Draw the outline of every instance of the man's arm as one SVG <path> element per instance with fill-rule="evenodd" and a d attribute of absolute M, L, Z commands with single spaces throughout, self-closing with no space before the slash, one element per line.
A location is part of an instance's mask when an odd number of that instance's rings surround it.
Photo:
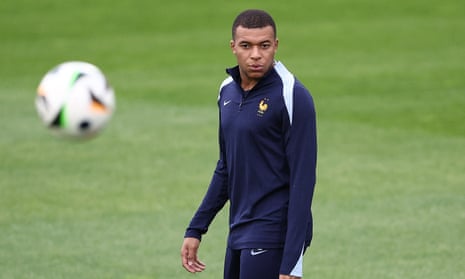
<path fill-rule="evenodd" d="M 198 260 L 197 254 L 202 235 L 206 233 L 210 224 L 218 212 L 221 210 L 228 199 L 227 185 L 228 177 L 224 154 L 224 147 L 221 132 L 221 128 L 219 135 L 220 156 L 207 192 L 203 200 L 191 221 L 185 233 L 184 240 L 181 250 L 182 265 L 188 272 L 199 272 L 205 270 L 205 264 Z"/>
<path fill-rule="evenodd" d="M 218 131 L 219 153 L 219 158 L 214 173 L 207 191 L 202 202 L 191 221 L 185 233 L 185 237 L 193 237 L 201 240 L 201 236 L 206 233 L 210 224 L 216 215 L 224 206 L 228 199 L 228 174 L 225 155 L 224 141 L 221 126 L 221 113 L 219 113 L 219 126 Z"/>
<path fill-rule="evenodd" d="M 293 105 L 293 114 L 292 123 L 288 135 L 286 150 L 290 171 L 290 193 L 288 211 L 288 224 L 283 257 L 280 273 L 284 275 L 288 275 L 301 276 L 301 271 L 296 265 L 310 241 L 312 232 L 312 221 L 311 208 L 316 178 L 316 162 L 317 150 L 316 127 L 316 116 L 313 101 L 308 91 L 300 85 L 295 87 Z"/>

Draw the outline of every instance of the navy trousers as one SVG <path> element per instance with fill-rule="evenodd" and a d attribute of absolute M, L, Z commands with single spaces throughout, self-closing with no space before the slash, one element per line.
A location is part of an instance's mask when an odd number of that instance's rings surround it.
<path fill-rule="evenodd" d="M 283 250 L 281 249 L 262 249 L 258 248 L 254 249 L 246 249 L 236 250 L 227 248 L 226 252 L 224 270 L 224 279 L 278 279 Z"/>

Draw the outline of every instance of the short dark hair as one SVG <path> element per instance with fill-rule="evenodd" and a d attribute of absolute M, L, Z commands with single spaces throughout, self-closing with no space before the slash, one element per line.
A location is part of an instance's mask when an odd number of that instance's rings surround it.
<path fill-rule="evenodd" d="M 277 34 L 276 30 L 276 26 L 274 21 L 270 14 L 262 10 L 253 9 L 249 9 L 242 12 L 237 16 L 233 23 L 232 28 L 232 37 L 234 40 L 237 27 L 241 26 L 245 28 L 262 28 L 267 26 L 271 26 L 273 28 L 275 39 Z"/>

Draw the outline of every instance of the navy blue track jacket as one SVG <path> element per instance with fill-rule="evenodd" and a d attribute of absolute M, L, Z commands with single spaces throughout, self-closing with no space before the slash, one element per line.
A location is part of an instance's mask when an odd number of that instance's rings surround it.
<path fill-rule="evenodd" d="M 305 250 L 310 244 L 312 236 L 312 222 L 311 207 L 316 177 L 316 119 L 313 101 L 309 92 L 279 61 L 272 68 L 251 91 L 243 91 L 240 85 L 240 78 L 238 66 L 226 70 L 229 75 L 221 85 L 218 101 L 219 113 L 219 136 L 220 156 L 208 190 L 201 204 L 187 229 L 185 236 L 201 239 L 201 235 L 207 232 L 209 225 L 228 200 L 230 201 L 230 227 L 228 246 L 233 249 L 256 248 L 282 248 L 284 252 L 280 270 L 281 274 L 290 274 Z"/>

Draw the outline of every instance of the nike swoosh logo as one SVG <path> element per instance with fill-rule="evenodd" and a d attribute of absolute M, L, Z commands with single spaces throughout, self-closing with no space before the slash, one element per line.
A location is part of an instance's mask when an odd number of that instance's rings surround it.
<path fill-rule="evenodd" d="M 259 249 L 252 249 L 250 253 L 252 256 L 256 256 L 264 253 L 268 251 L 269 250 Z"/>
<path fill-rule="evenodd" d="M 228 100 L 223 102 L 223 106 L 224 106 L 228 105 L 231 101 L 232 100 Z"/>

